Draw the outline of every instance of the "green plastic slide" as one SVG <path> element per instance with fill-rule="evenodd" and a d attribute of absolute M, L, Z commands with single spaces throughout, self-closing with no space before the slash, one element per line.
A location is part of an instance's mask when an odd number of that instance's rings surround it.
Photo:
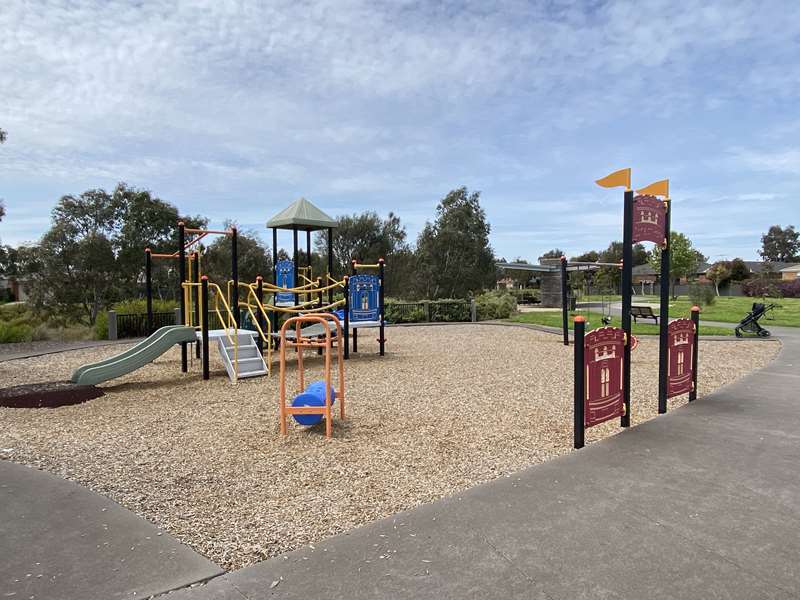
<path fill-rule="evenodd" d="M 124 352 L 104 360 L 79 367 L 73 374 L 71 381 L 76 384 L 87 385 L 94 385 L 127 374 L 148 364 L 167 351 L 176 344 L 183 342 L 192 342 L 197 341 L 195 329 L 187 326 L 175 325 L 160 328 L 150 336 Z"/>

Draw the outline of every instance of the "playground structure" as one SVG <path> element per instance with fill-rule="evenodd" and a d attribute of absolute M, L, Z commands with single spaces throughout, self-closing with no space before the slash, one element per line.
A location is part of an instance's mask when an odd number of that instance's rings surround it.
<path fill-rule="evenodd" d="M 283 323 L 280 333 L 280 378 L 279 421 L 281 435 L 287 435 L 287 416 L 291 415 L 302 425 L 308 426 L 317 425 L 324 417 L 326 426 L 326 437 L 331 438 L 333 416 L 332 407 L 335 400 L 339 400 L 340 419 L 345 419 L 345 402 L 343 348 L 340 344 L 336 344 L 336 354 L 338 391 L 334 387 L 332 381 L 332 356 L 334 340 L 342 338 L 342 327 L 337 315 L 328 313 L 290 317 Z M 324 369 L 324 379 L 305 387 L 304 382 L 304 366 L 303 353 L 304 349 L 316 349 L 323 351 Z M 301 392 L 294 399 L 291 404 L 287 406 L 286 365 L 286 353 L 289 348 L 295 348 L 297 359 L 298 388 Z M 303 324 L 317 325 L 324 330 L 324 336 L 307 337 L 303 335 Z M 331 332 L 331 322 L 335 325 L 335 339 Z M 287 332 L 293 329 L 294 336 L 287 336 Z"/>
<path fill-rule="evenodd" d="M 631 172 L 630 168 L 617 171 L 595 182 L 602 187 L 624 187 L 622 285 L 622 328 L 604 327 L 585 334 L 585 317 L 575 317 L 574 447 L 583 447 L 585 428 L 619 416 L 621 427 L 630 427 L 631 351 L 634 346 L 631 333 L 633 245 L 647 240 L 661 246 L 661 281 L 668 281 L 670 270 L 670 234 L 671 204 L 669 196 L 669 180 L 658 181 L 634 192 L 631 186 Z M 659 331 L 658 414 L 667 413 L 667 399 L 688 392 L 690 402 L 696 398 L 698 355 L 699 307 L 692 307 L 691 319 L 669 320 L 669 286 L 661 284 Z M 564 344 L 568 345 L 566 293 L 567 259 L 561 258 Z"/>
<path fill-rule="evenodd" d="M 209 344 L 215 342 L 229 377 L 233 383 L 241 378 L 271 375 L 273 355 L 281 339 L 280 326 L 282 320 L 304 315 L 328 315 L 337 310 L 344 325 L 337 327 L 332 337 L 318 320 L 310 320 L 302 333 L 303 338 L 330 338 L 332 344 L 343 344 L 344 358 L 349 360 L 351 329 L 354 353 L 358 351 L 358 327 L 375 327 L 379 329 L 379 354 L 385 355 L 384 259 L 370 265 L 352 261 L 352 275 L 336 279 L 331 273 L 333 266 L 333 232 L 336 222 L 304 198 L 300 198 L 268 222 L 273 238 L 273 282 L 268 282 L 258 275 L 255 282 L 240 282 L 238 264 L 238 233 L 235 227 L 224 230 L 188 229 L 182 221 L 178 223 L 178 247 L 173 253 L 155 253 L 145 248 L 145 277 L 148 338 L 132 349 L 102 364 L 86 365 L 74 373 L 73 379 L 98 383 L 128 373 L 149 363 L 177 343 L 181 345 L 181 372 L 188 372 L 188 345 L 194 344 L 196 357 L 201 360 L 203 379 L 210 378 Z M 154 259 L 177 260 L 181 324 L 166 331 L 154 332 L 152 271 Z M 231 277 L 225 282 L 212 282 L 202 271 L 202 248 L 198 243 L 210 235 L 223 235 L 231 238 Z M 311 231 L 327 230 L 328 272 L 314 278 L 311 262 Z M 292 229 L 294 260 L 278 259 L 278 229 Z M 298 234 L 301 230 L 306 232 L 306 266 L 299 267 Z M 362 271 L 377 268 L 377 274 Z"/>

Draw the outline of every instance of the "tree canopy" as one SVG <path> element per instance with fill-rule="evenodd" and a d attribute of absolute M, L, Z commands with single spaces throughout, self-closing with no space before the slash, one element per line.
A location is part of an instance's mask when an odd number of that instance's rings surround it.
<path fill-rule="evenodd" d="M 420 233 L 417 244 L 417 255 L 422 287 L 427 298 L 455 297 L 464 297 L 485 288 L 494 286 L 496 274 L 493 251 L 489 243 L 490 227 L 479 201 L 481 192 L 469 193 L 465 186 L 449 192 L 438 205 L 436 220 L 432 223 L 428 222 Z"/>
<path fill-rule="evenodd" d="M 787 262 L 800 261 L 800 234 L 792 224 L 784 228 L 779 225 L 773 225 L 769 229 L 761 238 L 762 244 L 762 249 L 758 252 L 764 260 L 776 262 Z"/>

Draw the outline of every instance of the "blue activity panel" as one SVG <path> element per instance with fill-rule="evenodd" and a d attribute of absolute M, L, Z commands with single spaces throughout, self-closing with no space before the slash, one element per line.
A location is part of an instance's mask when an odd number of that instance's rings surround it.
<path fill-rule="evenodd" d="M 379 321 L 379 293 L 380 283 L 378 275 L 366 274 L 359 275 L 354 275 L 349 278 L 349 301 L 350 309 L 349 322 Z"/>
<path fill-rule="evenodd" d="M 283 259 L 276 262 L 276 286 L 284 288 L 291 288 L 295 287 L 294 272 L 294 264 L 292 260 Z M 294 292 L 277 292 L 275 299 L 276 304 L 287 303 L 294 303 Z"/>

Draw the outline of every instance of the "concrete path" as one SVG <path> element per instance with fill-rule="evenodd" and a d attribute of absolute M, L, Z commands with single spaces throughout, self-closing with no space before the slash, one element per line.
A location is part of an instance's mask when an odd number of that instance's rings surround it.
<path fill-rule="evenodd" d="M 381 521 L 310 547 L 211 580 L 208 584 L 168 594 L 168 600 L 317 599 L 435 598 L 560 599 L 792 599 L 800 597 L 800 444 L 800 330 L 781 330 L 785 347 L 771 366 L 696 402 L 566 456 L 452 497 Z"/>
<path fill-rule="evenodd" d="M 71 600 L 101 600 L 144 598 L 217 576 L 223 572 L 220 568 L 144 520 L 106 498 L 65 480 L 47 473 L 5 461 L 0 462 L 0 598 Z"/>

